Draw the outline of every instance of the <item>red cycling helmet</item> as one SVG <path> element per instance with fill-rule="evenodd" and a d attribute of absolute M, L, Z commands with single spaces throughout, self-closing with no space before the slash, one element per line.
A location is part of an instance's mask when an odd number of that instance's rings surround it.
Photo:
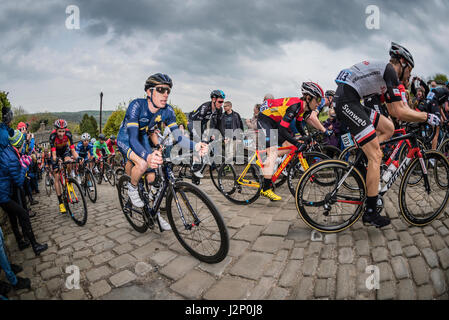
<path fill-rule="evenodd" d="M 54 124 L 55 128 L 59 129 L 63 129 L 67 128 L 67 122 L 63 119 L 59 119 L 57 120 L 56 120 Z"/>

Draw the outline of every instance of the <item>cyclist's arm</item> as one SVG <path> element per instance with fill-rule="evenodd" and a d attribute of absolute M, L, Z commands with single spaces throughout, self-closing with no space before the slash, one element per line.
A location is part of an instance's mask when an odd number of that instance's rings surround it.
<path fill-rule="evenodd" d="M 97 148 L 98 141 L 94 143 L 93 148 L 93 155 L 95 159 L 98 159 Z"/>
<path fill-rule="evenodd" d="M 105 149 L 106 153 L 106 155 L 110 155 L 111 153 L 109 150 L 109 149 L 106 143 L 103 143 L 103 148 Z"/>
<path fill-rule="evenodd" d="M 322 125 L 318 118 L 318 114 L 316 111 L 312 111 L 309 118 L 306 121 L 307 123 L 311 125 L 318 130 L 322 132 L 326 132 L 326 128 Z"/>
<path fill-rule="evenodd" d="M 176 141 L 182 149 L 194 150 L 197 144 L 190 140 L 189 137 L 183 135 L 176 122 L 173 122 L 168 125 L 173 135 L 174 141 Z"/>

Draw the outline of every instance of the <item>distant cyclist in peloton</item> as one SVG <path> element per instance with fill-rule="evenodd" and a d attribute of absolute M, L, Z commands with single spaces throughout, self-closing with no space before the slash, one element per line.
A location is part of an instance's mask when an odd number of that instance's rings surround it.
<path fill-rule="evenodd" d="M 392 121 L 381 115 L 373 109 L 368 108 L 361 104 L 360 100 L 373 95 L 384 95 L 389 114 L 399 120 L 410 122 L 427 122 L 432 125 L 439 125 L 439 116 L 431 113 L 417 112 L 405 106 L 399 89 L 400 81 L 407 83 L 414 65 L 413 57 L 407 49 L 393 42 L 389 52 L 391 58 L 389 62 L 382 62 L 364 61 L 340 72 L 335 81 L 338 85 L 335 98 L 337 118 L 347 126 L 364 152 L 368 160 L 368 165 L 366 177 L 367 195 L 365 212 L 362 222 L 371 224 L 377 227 L 382 227 L 389 224 L 390 220 L 376 212 L 376 207 L 378 196 L 382 155 L 379 143 L 393 136 L 394 128 Z"/>
<path fill-rule="evenodd" d="M 302 121 L 304 117 L 305 121 L 317 129 L 327 131 L 321 124 L 317 125 L 317 123 L 309 118 L 310 113 L 316 110 L 324 98 L 324 91 L 318 84 L 311 82 L 304 82 L 301 86 L 302 98 L 294 98 L 266 99 L 262 104 L 258 118 L 258 129 L 263 131 L 266 143 L 262 143 L 257 147 L 260 149 L 267 149 L 267 158 L 264 164 L 264 183 L 260 194 L 268 198 L 272 201 L 280 201 L 282 198 L 273 192 L 271 179 L 273 174 L 276 157 L 286 152 L 278 152 L 278 145 L 287 146 L 295 145 L 298 148 L 303 144 L 296 140 L 289 129 L 292 120 Z M 272 137 L 269 133 L 273 133 Z"/>
<path fill-rule="evenodd" d="M 58 197 L 60 213 L 65 213 L 66 211 L 64 204 L 62 200 L 62 187 L 59 181 L 59 165 L 56 158 L 61 158 L 65 162 L 69 161 L 73 159 L 77 160 L 79 156 L 75 149 L 75 145 L 73 143 L 72 133 L 67 128 L 67 123 L 64 119 L 59 119 L 54 122 L 55 129 L 51 132 L 49 140 L 52 154 L 52 162 L 56 193 Z M 72 166 L 73 165 L 69 165 L 67 170 L 72 171 L 72 177 L 76 177 L 75 176 Z"/>

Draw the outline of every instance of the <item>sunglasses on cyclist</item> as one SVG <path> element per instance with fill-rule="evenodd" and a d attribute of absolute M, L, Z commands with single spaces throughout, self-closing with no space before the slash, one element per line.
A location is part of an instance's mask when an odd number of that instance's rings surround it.
<path fill-rule="evenodd" d="M 169 95 L 171 91 L 171 89 L 167 87 L 155 87 L 155 89 L 158 93 L 163 94 L 164 94 L 166 91 Z"/>
<path fill-rule="evenodd" d="M 216 101 L 219 105 L 220 104 L 224 103 L 224 100 L 220 100 L 219 102 L 218 100 Z"/>

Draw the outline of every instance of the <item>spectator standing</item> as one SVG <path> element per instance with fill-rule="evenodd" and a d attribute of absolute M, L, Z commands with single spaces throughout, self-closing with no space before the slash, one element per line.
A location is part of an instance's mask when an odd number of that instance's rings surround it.
<path fill-rule="evenodd" d="M 258 115 L 260 111 L 261 104 L 257 104 L 254 106 L 253 113 L 253 117 L 250 119 L 246 119 L 246 123 L 248 127 L 248 129 L 253 130 L 257 130 L 257 123 Z"/>
<path fill-rule="evenodd" d="M 233 132 L 238 129 L 240 129 L 242 133 L 243 131 L 243 123 L 239 114 L 236 112 L 232 110 L 232 104 L 230 101 L 226 101 L 223 106 L 224 110 L 224 111 L 220 119 L 218 124 L 219 130 L 223 137 L 226 138 L 226 131 L 228 130 L 232 130 Z M 236 137 L 234 135 L 233 140 L 236 140 Z M 241 139 L 241 137 L 238 138 Z"/>

